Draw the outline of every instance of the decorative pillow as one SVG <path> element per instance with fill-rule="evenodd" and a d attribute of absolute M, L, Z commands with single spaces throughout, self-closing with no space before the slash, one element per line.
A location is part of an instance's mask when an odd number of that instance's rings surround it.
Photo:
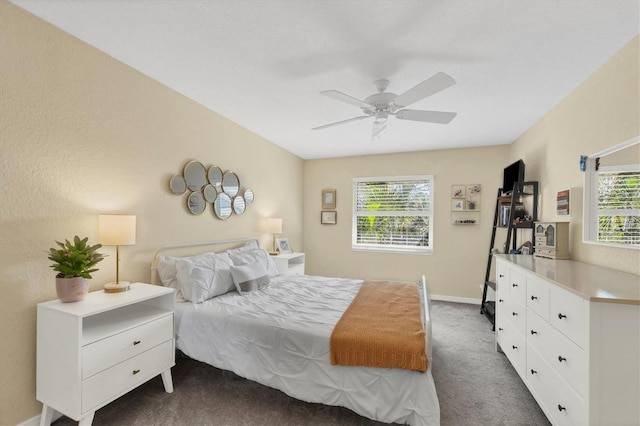
<path fill-rule="evenodd" d="M 270 277 L 274 277 L 280 274 L 279 273 L 276 264 L 270 256 L 264 249 L 258 248 L 259 249 L 248 250 L 229 254 L 235 266 L 245 265 L 258 262 L 262 264 Z"/>
<path fill-rule="evenodd" d="M 233 265 L 230 258 L 225 254 L 218 255 L 211 253 L 206 256 L 200 257 L 195 260 L 180 260 L 176 262 L 177 277 L 184 299 L 195 303 L 199 303 L 216 296 L 235 290 L 235 286 L 232 279 L 230 268 Z"/>
<path fill-rule="evenodd" d="M 183 257 L 171 257 L 162 255 L 158 255 L 157 258 L 156 270 L 163 286 L 174 288 L 179 290 L 180 287 L 176 277 L 177 270 L 176 269 L 176 262 L 182 260 L 190 260 L 194 261 L 201 257 L 209 255 L 212 253 L 203 253 L 198 255 Z"/>
<path fill-rule="evenodd" d="M 256 240 L 251 240 L 241 247 L 227 250 L 226 253 L 230 254 L 241 253 L 239 252 L 254 250 L 259 248 L 258 244 Z"/>
<path fill-rule="evenodd" d="M 254 263 L 238 266 L 231 266 L 231 272 L 236 289 L 242 295 L 270 284 L 270 278 L 261 262 L 256 262 Z"/>

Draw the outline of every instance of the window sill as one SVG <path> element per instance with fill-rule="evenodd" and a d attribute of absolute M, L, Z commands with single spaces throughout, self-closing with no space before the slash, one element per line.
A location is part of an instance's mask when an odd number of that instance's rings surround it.
<path fill-rule="evenodd" d="M 429 248 L 403 248 L 381 247 L 368 247 L 358 246 L 352 245 L 352 251 L 364 252 L 381 253 L 409 254 L 426 255 L 433 255 L 433 249 Z"/>

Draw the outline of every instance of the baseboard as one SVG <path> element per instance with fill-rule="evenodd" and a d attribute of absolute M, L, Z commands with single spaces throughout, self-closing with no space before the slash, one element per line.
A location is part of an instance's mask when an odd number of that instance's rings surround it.
<path fill-rule="evenodd" d="M 40 425 L 41 415 L 37 415 L 37 416 L 31 418 L 27 420 L 16 425 L 17 426 L 38 426 Z M 52 417 L 52 423 L 57 420 L 63 416 L 62 414 L 56 411 L 55 411 Z"/>
<path fill-rule="evenodd" d="M 441 295 L 435 295 L 431 294 L 430 297 L 431 300 L 442 301 L 478 305 L 478 307 L 481 303 L 481 299 L 469 298 L 458 297 Z"/>

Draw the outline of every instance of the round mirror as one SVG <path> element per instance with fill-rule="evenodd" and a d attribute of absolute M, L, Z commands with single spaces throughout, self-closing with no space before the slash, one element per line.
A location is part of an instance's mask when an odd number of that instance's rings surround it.
<path fill-rule="evenodd" d="M 186 182 L 187 187 L 192 191 L 199 191 L 206 185 L 207 181 L 207 176 L 206 171 L 204 167 L 200 162 L 194 161 L 189 161 L 185 167 L 183 175 Z"/>
<path fill-rule="evenodd" d="M 232 212 L 232 201 L 230 197 L 225 193 L 219 193 L 213 205 L 214 212 L 218 218 L 222 219 L 226 219 L 231 216 Z"/>
<path fill-rule="evenodd" d="M 250 189 L 246 189 L 244 192 L 244 200 L 246 203 L 247 204 L 251 204 L 254 200 L 254 194 L 252 190 Z"/>
<path fill-rule="evenodd" d="M 225 193 L 231 197 L 235 197 L 238 193 L 240 185 L 239 178 L 233 171 L 228 171 L 224 173 L 222 181 L 222 188 Z"/>
<path fill-rule="evenodd" d="M 170 180 L 169 185 L 171 192 L 178 195 L 183 194 L 186 190 L 186 183 L 184 179 L 181 175 L 173 175 Z"/>
<path fill-rule="evenodd" d="M 215 187 L 210 184 L 207 184 L 204 188 L 203 193 L 205 201 L 209 203 L 214 203 L 217 196 L 217 192 L 215 188 Z"/>
<path fill-rule="evenodd" d="M 223 175 L 222 171 L 219 167 L 215 166 L 210 166 L 208 170 L 207 175 L 209 183 L 215 187 L 219 187 L 222 183 L 222 179 Z"/>
<path fill-rule="evenodd" d="M 233 200 L 233 209 L 236 214 L 241 215 L 245 212 L 246 205 L 245 200 L 242 196 L 238 195 Z"/>
<path fill-rule="evenodd" d="M 206 204 L 205 200 L 203 196 L 202 192 L 198 191 L 199 192 L 194 192 L 189 195 L 187 201 L 187 205 L 188 209 L 191 213 L 195 215 L 200 214 L 205 210 Z"/>

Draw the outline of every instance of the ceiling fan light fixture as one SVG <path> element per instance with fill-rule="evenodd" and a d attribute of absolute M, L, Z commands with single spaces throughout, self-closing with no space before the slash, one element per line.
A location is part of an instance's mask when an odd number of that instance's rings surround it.
<path fill-rule="evenodd" d="M 388 112 L 386 111 L 378 111 L 377 113 L 376 111 L 374 125 L 378 125 L 381 124 L 386 123 L 386 122 L 388 118 Z"/>

